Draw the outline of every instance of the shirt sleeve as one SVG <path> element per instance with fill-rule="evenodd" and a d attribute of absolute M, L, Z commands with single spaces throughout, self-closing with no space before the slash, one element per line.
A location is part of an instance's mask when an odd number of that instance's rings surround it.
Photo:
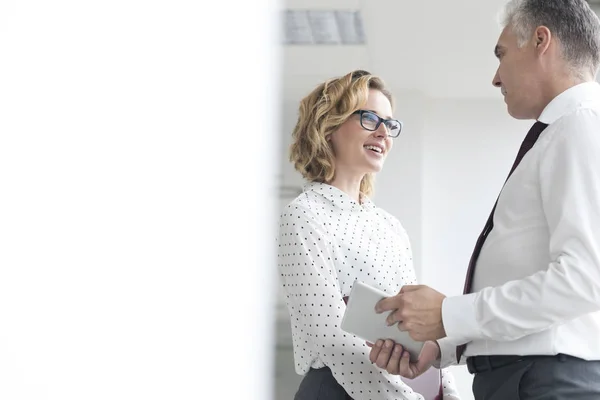
<path fill-rule="evenodd" d="M 397 376 L 390 375 L 369 361 L 369 348 L 364 341 L 341 330 L 340 325 L 345 310 L 345 306 L 333 262 L 335 255 L 330 241 L 322 224 L 310 210 L 299 206 L 291 205 L 285 210 L 280 219 L 280 225 L 278 249 L 278 267 L 291 319 L 294 347 L 306 350 L 295 355 L 297 364 L 311 362 L 303 357 L 317 358 L 330 368 L 336 380 L 354 400 L 390 400 L 394 399 L 423 400 L 422 396 L 416 393 Z"/>
<path fill-rule="evenodd" d="M 444 301 L 444 323 L 448 336 L 466 342 L 476 339 L 489 339 L 499 341 L 509 341 L 533 334 L 600 309 L 600 145 L 599 118 L 592 110 L 580 110 L 557 121 L 556 131 L 547 145 L 539 166 L 539 175 L 541 203 L 550 234 L 549 261 L 548 268 L 523 279 L 511 281 L 501 286 L 486 288 L 477 293 L 449 298 Z"/>
<path fill-rule="evenodd" d="M 438 345 L 440 349 L 440 358 L 434 363 L 434 367 L 439 368 L 445 368 L 449 366 L 456 365 L 458 364 L 456 354 L 457 344 L 453 342 L 447 337 L 437 341 Z M 461 364 L 464 363 L 464 356 L 461 360 Z"/>

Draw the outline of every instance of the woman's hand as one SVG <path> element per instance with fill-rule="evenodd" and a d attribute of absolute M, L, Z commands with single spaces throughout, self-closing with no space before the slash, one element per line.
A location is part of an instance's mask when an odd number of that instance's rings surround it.
<path fill-rule="evenodd" d="M 410 379 L 414 379 L 422 374 L 430 368 L 433 362 L 437 360 L 440 354 L 440 350 L 437 342 L 429 341 L 425 343 L 417 361 L 415 362 L 410 362 L 410 357 L 408 352 L 404 350 L 402 346 L 390 340 L 378 340 L 371 348 L 370 356 L 369 357 L 371 362 L 376 364 L 380 368 L 385 369 L 388 373 L 401 376 Z"/>

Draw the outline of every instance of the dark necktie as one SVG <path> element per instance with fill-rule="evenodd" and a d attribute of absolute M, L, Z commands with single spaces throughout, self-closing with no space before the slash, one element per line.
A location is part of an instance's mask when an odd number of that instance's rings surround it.
<path fill-rule="evenodd" d="M 489 216 L 484 228 L 477 241 L 470 260 L 467 272 L 464 289 L 464 294 L 470 293 L 476 264 L 478 258 L 482 247 L 488 235 L 493 227 L 493 217 L 498 199 L 496 202 Z M 508 175 L 507 181 L 521 161 L 524 156 L 533 146 L 542 132 L 548 125 L 538 121 L 531 128 L 523 141 L 512 167 Z M 457 347 L 457 361 L 459 362 L 462 355 L 465 349 L 466 345 L 464 344 Z"/>

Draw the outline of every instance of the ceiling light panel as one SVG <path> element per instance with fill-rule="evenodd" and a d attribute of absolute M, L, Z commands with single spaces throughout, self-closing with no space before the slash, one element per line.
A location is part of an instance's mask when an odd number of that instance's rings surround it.
<path fill-rule="evenodd" d="M 365 38 L 361 15 L 359 11 L 347 10 L 286 10 L 284 20 L 285 26 L 284 30 L 285 34 L 284 43 L 290 45 L 360 45 L 365 44 Z"/>

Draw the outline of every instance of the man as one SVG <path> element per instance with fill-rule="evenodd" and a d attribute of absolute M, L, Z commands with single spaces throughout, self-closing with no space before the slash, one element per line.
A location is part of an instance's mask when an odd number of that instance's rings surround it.
<path fill-rule="evenodd" d="M 398 322 L 399 329 L 409 332 L 414 339 L 428 341 L 418 361 L 411 364 L 399 345 L 377 342 L 371 350 L 371 361 L 392 373 L 414 379 L 432 365 L 440 368 L 459 362 L 466 363 L 474 378 L 473 388 L 476 399 L 600 399 L 600 86 L 594 80 L 600 61 L 600 21 L 584 0 L 512 0 L 507 5 L 504 27 L 495 49 L 500 64 L 492 83 L 502 91 L 510 115 L 515 118 L 537 120 L 525 139 L 506 182 L 478 241 L 469 266 L 464 296 L 448 297 L 426 286 L 406 286 L 398 295 L 381 301 L 377 306 L 377 312 L 389 312 L 388 323 Z"/>

